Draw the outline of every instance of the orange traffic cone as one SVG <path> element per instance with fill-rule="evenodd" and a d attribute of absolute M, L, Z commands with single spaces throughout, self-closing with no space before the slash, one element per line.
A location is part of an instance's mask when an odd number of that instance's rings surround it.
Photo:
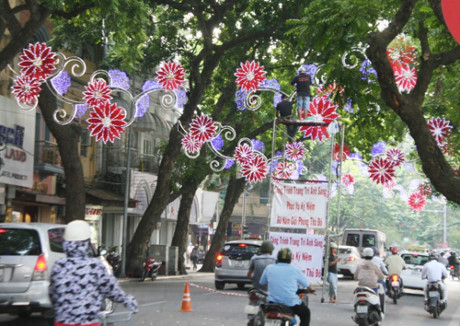
<path fill-rule="evenodd" d="M 191 299 L 189 286 L 189 282 L 186 282 L 185 285 L 184 293 L 182 302 L 182 306 L 180 311 L 185 312 L 192 312 Z"/>

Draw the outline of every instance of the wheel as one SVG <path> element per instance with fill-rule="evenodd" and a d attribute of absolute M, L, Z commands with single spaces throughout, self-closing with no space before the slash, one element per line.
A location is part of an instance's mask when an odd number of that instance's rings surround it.
<path fill-rule="evenodd" d="M 259 311 L 255 317 L 254 317 L 252 326 L 264 326 L 265 322 L 264 324 L 265 317 L 264 319 L 264 313 L 261 311 Z"/>
<path fill-rule="evenodd" d="M 369 326 L 368 320 L 367 319 L 365 320 L 360 320 L 358 323 L 359 326 Z"/>
<path fill-rule="evenodd" d="M 394 292 L 393 295 L 393 303 L 396 304 L 397 304 L 398 295 Z"/>
<path fill-rule="evenodd" d="M 439 314 L 438 309 L 438 304 L 435 308 L 434 306 L 433 313 L 433 318 L 436 319 L 437 319 Z"/>
<path fill-rule="evenodd" d="M 240 290 L 244 290 L 245 286 L 245 283 L 237 283 L 238 289 Z"/>
<path fill-rule="evenodd" d="M 150 276 L 150 277 L 152 281 L 156 280 L 157 276 L 156 273 L 152 273 Z"/>
<path fill-rule="evenodd" d="M 148 271 L 144 270 L 143 273 L 141 280 L 142 281 L 146 280 L 144 279 L 147 278 L 148 274 Z"/>
<path fill-rule="evenodd" d="M 218 290 L 223 290 L 225 286 L 225 282 L 219 281 L 215 281 L 215 288 Z"/>

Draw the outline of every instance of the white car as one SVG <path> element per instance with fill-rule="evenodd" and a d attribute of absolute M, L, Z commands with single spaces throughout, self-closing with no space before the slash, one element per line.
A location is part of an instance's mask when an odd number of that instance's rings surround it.
<path fill-rule="evenodd" d="M 346 276 L 350 276 L 353 278 L 357 267 L 362 260 L 359 251 L 356 247 L 352 246 L 342 246 L 342 245 L 338 247 L 338 257 L 342 259 L 337 263 L 338 273 Z"/>
<path fill-rule="evenodd" d="M 403 253 L 402 252 L 401 256 L 406 263 L 406 269 L 402 270 L 402 275 L 400 275 L 402 279 L 404 288 L 422 290 L 424 290 L 427 281 L 421 279 L 421 272 L 424 264 L 429 261 L 429 256 L 427 253 L 411 252 Z"/>

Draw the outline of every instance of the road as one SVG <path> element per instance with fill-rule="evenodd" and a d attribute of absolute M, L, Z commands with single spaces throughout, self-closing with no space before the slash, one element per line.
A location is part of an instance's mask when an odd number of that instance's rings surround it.
<path fill-rule="evenodd" d="M 134 325 L 141 325 L 220 326 L 227 326 L 246 325 L 246 316 L 242 313 L 247 302 L 246 292 L 237 289 L 236 285 L 226 285 L 225 291 L 215 291 L 213 284 L 214 279 L 213 274 L 196 273 L 188 276 L 141 282 L 131 280 L 120 282 L 127 293 L 135 295 L 139 304 L 139 313 L 134 316 Z M 460 281 L 447 280 L 447 284 L 449 292 L 449 305 L 436 322 L 423 308 L 423 295 L 421 291 L 408 290 L 395 306 L 387 297 L 384 325 L 393 325 L 416 326 L 425 325 L 456 326 L 460 325 Z M 341 325 L 355 325 L 351 318 L 353 314 L 353 297 L 352 293 L 357 283 L 351 280 L 339 279 L 338 304 L 321 303 L 322 289 L 318 283 L 315 287 L 318 293 L 310 297 L 310 306 L 312 313 L 312 320 L 311 325 L 332 326 Z M 0 315 L 0 326 L 44 326 L 48 324 L 39 316 L 33 316 L 26 320 L 6 315 Z M 186 280 L 188 280 L 190 285 L 192 312 L 180 312 Z M 122 310 L 123 306 L 118 306 L 117 311 Z"/>

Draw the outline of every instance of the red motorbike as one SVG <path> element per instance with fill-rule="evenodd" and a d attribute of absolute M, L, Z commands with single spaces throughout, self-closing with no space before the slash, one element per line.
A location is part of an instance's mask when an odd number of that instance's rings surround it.
<path fill-rule="evenodd" d="M 143 264 L 144 268 L 142 279 L 141 281 L 144 281 L 148 276 L 153 281 L 155 280 L 158 274 L 159 269 L 162 264 L 163 263 L 158 261 L 152 256 L 148 256 L 146 260 Z"/>

